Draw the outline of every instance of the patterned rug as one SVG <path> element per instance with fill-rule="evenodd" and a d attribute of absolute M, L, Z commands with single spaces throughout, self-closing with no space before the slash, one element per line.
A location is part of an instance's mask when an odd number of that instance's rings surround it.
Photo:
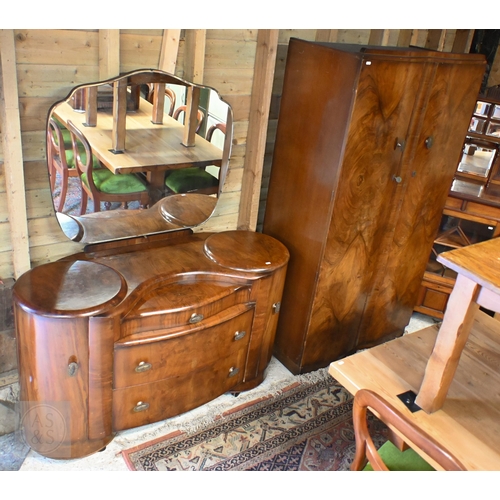
<path fill-rule="evenodd" d="M 228 412 L 203 428 L 190 434 L 176 432 L 125 451 L 122 454 L 130 470 L 199 471 L 203 470 L 234 471 L 252 470 L 263 471 L 348 471 L 355 452 L 355 443 L 352 422 L 352 396 L 324 370 L 297 377 L 298 381 L 278 395 L 249 403 Z M 387 438 L 387 428 L 373 417 L 370 421 L 375 444 L 382 444 Z"/>

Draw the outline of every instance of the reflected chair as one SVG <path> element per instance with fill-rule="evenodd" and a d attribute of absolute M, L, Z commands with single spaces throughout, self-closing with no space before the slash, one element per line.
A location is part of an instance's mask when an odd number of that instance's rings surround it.
<path fill-rule="evenodd" d="M 179 121 L 179 117 L 181 116 L 181 113 L 186 113 L 187 111 L 187 107 L 186 105 L 182 105 L 177 108 L 173 114 L 173 118 Z M 204 114 L 202 110 L 198 109 L 197 116 L 197 123 L 196 132 L 198 132 L 203 122 L 204 118 Z"/>
<path fill-rule="evenodd" d="M 177 170 L 166 174 L 165 185 L 171 193 L 179 194 L 184 193 L 195 193 L 211 195 L 218 193 L 219 185 L 219 179 L 206 170 L 207 167 L 191 167 Z M 218 130 L 225 134 L 226 132 L 226 124 L 219 123 L 210 127 L 206 136 L 207 141 L 211 142 L 214 132 Z"/>
<path fill-rule="evenodd" d="M 71 140 L 69 132 L 64 126 L 50 117 L 47 129 L 47 159 L 49 174 L 51 192 L 54 193 L 57 173 L 59 173 L 61 187 L 58 206 L 56 208 L 57 213 L 63 211 L 67 193 L 69 177 L 79 177 L 75 167 L 74 158 Z"/>
<path fill-rule="evenodd" d="M 138 201 L 143 208 L 149 204 L 149 197 L 146 185 L 134 174 L 114 174 L 106 168 L 94 168 L 92 150 L 85 136 L 76 128 L 72 122 L 68 120 L 68 130 L 70 130 L 76 166 L 81 183 L 82 198 L 81 203 L 81 216 L 86 213 L 88 197 L 94 201 L 94 212 L 100 212 L 100 203 L 104 202 L 107 209 L 111 207 L 111 202 L 121 202 L 126 209 L 128 202 Z M 84 151 L 79 150 L 81 144 Z"/>
<path fill-rule="evenodd" d="M 355 394 L 353 408 L 353 420 L 356 443 L 356 453 L 351 467 L 352 471 L 367 470 L 385 471 L 392 470 L 406 471 L 415 470 L 434 470 L 432 466 L 429 464 L 412 449 L 407 447 L 406 440 L 410 441 L 445 470 L 465 470 L 464 466 L 446 450 L 432 437 L 414 425 L 412 421 L 406 417 L 383 398 L 374 392 L 366 389 L 361 389 Z M 367 421 L 367 412 L 369 408 L 383 423 L 387 425 L 392 433 L 392 438 L 377 449 L 369 433 Z"/>
<path fill-rule="evenodd" d="M 168 113 L 169 116 L 172 116 L 175 108 L 176 100 L 176 96 L 174 92 L 169 88 L 165 86 L 165 96 L 169 99 L 170 103 L 170 105 Z M 147 102 L 153 103 L 154 99 L 154 84 L 148 84 L 148 89 L 149 87 L 148 94 L 146 98 Z"/>

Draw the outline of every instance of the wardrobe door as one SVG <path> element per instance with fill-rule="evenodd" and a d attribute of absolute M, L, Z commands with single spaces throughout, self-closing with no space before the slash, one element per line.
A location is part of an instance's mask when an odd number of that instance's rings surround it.
<path fill-rule="evenodd" d="M 359 59 L 348 53 L 301 41 L 292 39 L 289 46 L 282 99 L 264 222 L 263 232 L 280 240 L 290 250 L 290 258 L 282 301 L 275 346 L 276 355 L 290 370 L 299 371 L 304 343 L 307 337 L 312 300 L 315 292 L 323 250 L 328 231 L 332 207 L 332 194 L 336 189 L 344 143 L 350 116 L 353 97 L 353 85 L 358 79 Z"/>
<path fill-rule="evenodd" d="M 414 122 L 410 134 L 414 139 L 407 147 L 402 163 L 400 188 L 404 195 L 397 209 L 387 263 L 379 268 L 374 291 L 369 297 L 358 342 L 361 346 L 372 344 L 382 337 L 389 338 L 402 334 L 409 321 L 416 302 L 421 282 L 441 218 L 442 212 L 461 152 L 463 138 L 467 130 L 484 71 L 484 67 L 480 60 L 472 63 L 458 63 L 453 59 L 448 62 L 428 62 L 422 81 L 427 82 L 415 109 Z"/>
<path fill-rule="evenodd" d="M 323 366 L 327 363 L 354 350 L 357 344 L 358 330 L 364 314 L 367 298 L 372 292 L 377 271 L 386 265 L 398 209 L 403 196 L 400 182 L 402 157 L 415 103 L 419 93 L 424 64 L 408 64 L 400 57 L 373 56 L 365 56 L 356 90 L 356 97 L 351 119 L 340 176 L 334 196 L 334 206 L 320 272 L 303 362 L 303 366 L 307 369 Z"/>

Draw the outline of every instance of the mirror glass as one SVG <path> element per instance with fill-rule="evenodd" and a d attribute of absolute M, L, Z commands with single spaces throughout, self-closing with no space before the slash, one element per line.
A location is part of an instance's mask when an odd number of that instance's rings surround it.
<path fill-rule="evenodd" d="M 66 100 L 56 103 L 50 110 L 47 123 L 47 160 L 53 203 L 61 228 L 70 239 L 84 243 L 95 243 L 193 227 L 205 222 L 213 213 L 226 176 L 232 141 L 232 109 L 220 97 L 216 90 L 191 83 L 159 70 L 140 70 L 123 75 L 116 79 L 80 86 L 73 90 Z"/>
<path fill-rule="evenodd" d="M 487 178 L 495 159 L 496 149 L 479 144 L 476 144 L 472 142 L 467 142 L 465 143 L 461 159 L 458 166 L 458 172 L 472 174 L 483 178 Z"/>

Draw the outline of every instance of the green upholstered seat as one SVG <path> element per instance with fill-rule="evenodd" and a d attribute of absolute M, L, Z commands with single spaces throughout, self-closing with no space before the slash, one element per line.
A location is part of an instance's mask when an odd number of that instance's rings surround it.
<path fill-rule="evenodd" d="M 392 442 L 387 441 L 378 450 L 379 454 L 383 461 L 390 471 L 434 471 L 435 469 L 411 448 L 401 452 Z M 374 471 L 369 462 L 363 470 L 368 471 Z"/>
<path fill-rule="evenodd" d="M 185 193 L 197 190 L 218 186 L 218 179 L 200 167 L 192 167 L 188 168 L 176 170 L 167 175 L 165 180 L 165 184 L 169 189 L 175 193 Z"/>
<path fill-rule="evenodd" d="M 114 174 L 106 168 L 101 168 L 99 169 L 93 170 L 93 178 L 96 188 L 103 193 L 112 194 L 124 194 L 147 191 L 146 187 L 136 175 L 132 174 Z M 82 181 L 88 186 L 87 176 L 84 172 L 81 176 Z"/>

